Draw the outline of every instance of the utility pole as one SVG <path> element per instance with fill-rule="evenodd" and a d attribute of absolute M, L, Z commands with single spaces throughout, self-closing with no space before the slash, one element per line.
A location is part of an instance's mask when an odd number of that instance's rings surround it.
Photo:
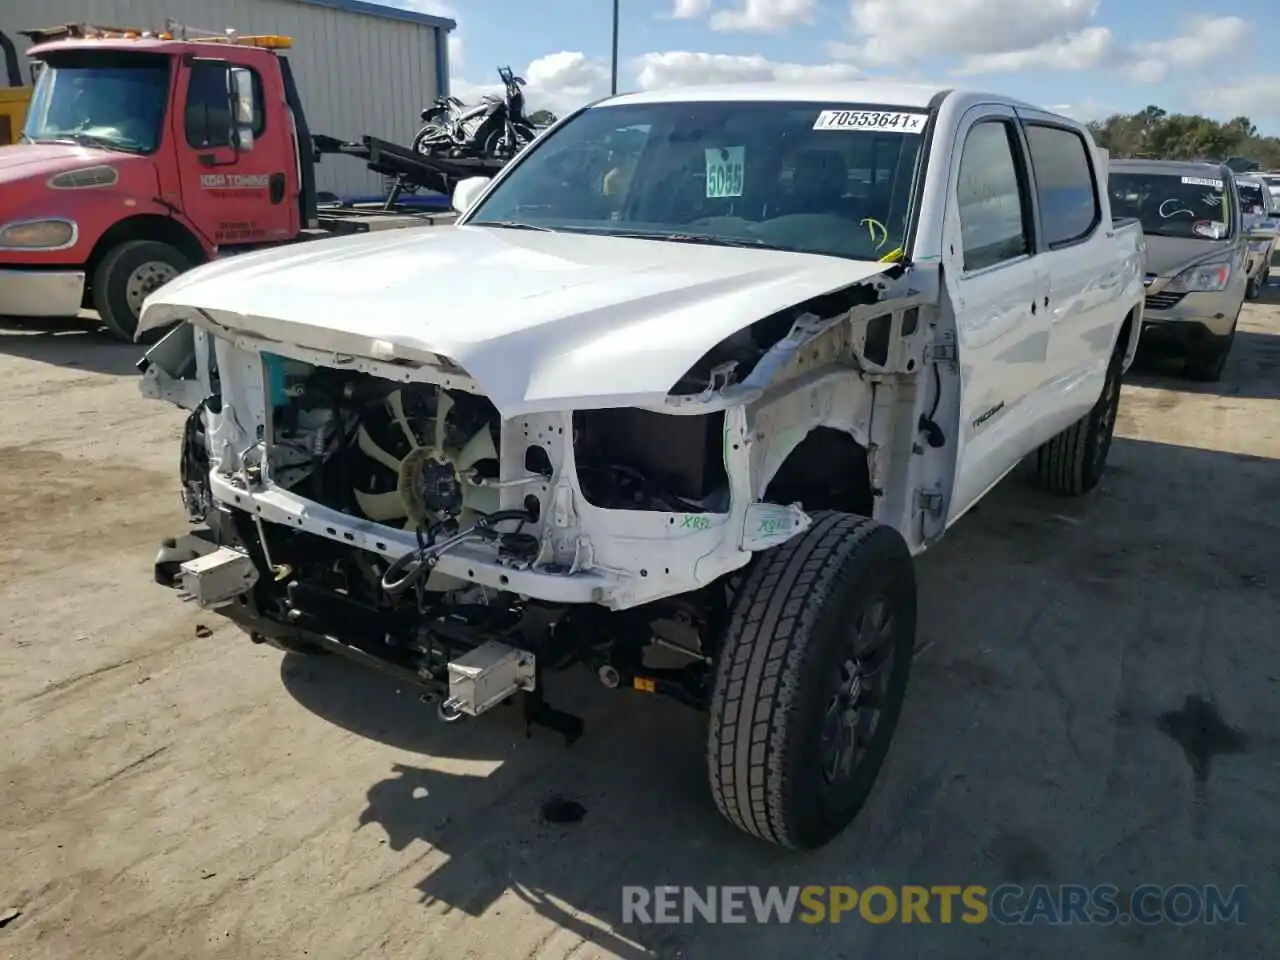
<path fill-rule="evenodd" d="M 618 60 L 619 38 L 619 6 L 620 0 L 613 0 L 612 60 L 611 85 L 611 94 L 616 95 L 618 91 Z"/>

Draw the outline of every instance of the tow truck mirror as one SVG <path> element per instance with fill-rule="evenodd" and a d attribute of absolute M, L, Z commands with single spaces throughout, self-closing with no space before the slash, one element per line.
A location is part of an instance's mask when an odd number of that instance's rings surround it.
<path fill-rule="evenodd" d="M 252 151 L 254 119 L 256 113 L 255 92 L 252 74 L 250 70 L 240 67 L 231 67 L 228 72 L 228 93 L 231 104 L 231 114 L 233 121 L 231 136 L 232 143 L 238 152 Z"/>
<path fill-rule="evenodd" d="M 480 195 L 487 187 L 491 178 L 487 177 L 471 177 L 460 180 L 454 188 L 451 205 L 454 210 L 460 214 L 464 213 L 473 205 Z"/>

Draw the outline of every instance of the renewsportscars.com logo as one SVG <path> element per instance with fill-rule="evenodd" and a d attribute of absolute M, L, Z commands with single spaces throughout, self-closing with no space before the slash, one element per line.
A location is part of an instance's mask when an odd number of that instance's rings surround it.
<path fill-rule="evenodd" d="M 1049 925 L 1174 924 L 1245 924 L 1247 890 L 1239 885 L 1225 891 L 1217 886 L 1143 884 L 1124 890 L 1114 885 L 1004 885 L 990 888 L 978 885 L 889 886 L 875 885 L 860 889 L 849 886 L 760 887 L 756 886 L 683 887 L 622 887 L 623 922 L 645 924 L 713 923 L 806 924 L 852 922 L 1028 925 L 1042 922 Z"/>

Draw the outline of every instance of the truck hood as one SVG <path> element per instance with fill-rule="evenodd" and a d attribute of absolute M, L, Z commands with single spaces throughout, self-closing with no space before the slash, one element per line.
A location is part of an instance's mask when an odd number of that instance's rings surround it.
<path fill-rule="evenodd" d="M 1164 278 L 1168 278 L 1202 261 L 1225 255 L 1235 246 L 1236 240 L 1215 241 L 1211 240 L 1174 238 L 1147 234 L 1146 272 Z"/>
<path fill-rule="evenodd" d="M 135 161 L 139 158 L 123 153 L 65 144 L 20 143 L 0 147 L 0 190 L 5 185 L 29 179 L 45 179 L 58 173 L 106 163 L 115 165 L 123 161 Z"/>
<path fill-rule="evenodd" d="M 395 230 L 314 242 L 219 260 L 184 274 L 151 295 L 144 306 L 138 333 L 179 320 L 338 354 L 409 360 L 442 356 L 462 367 L 505 417 L 571 407 L 657 405 L 703 354 L 728 336 L 780 310 L 902 268 L 887 264 L 786 252 L 475 226 L 439 226 Z"/>

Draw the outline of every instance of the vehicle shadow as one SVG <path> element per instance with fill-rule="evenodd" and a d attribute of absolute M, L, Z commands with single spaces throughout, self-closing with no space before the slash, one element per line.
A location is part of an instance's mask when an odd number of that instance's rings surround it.
<path fill-rule="evenodd" d="M 0 317 L 0 353 L 59 366 L 118 376 L 136 373 L 136 364 L 145 351 L 146 347 L 117 341 L 109 336 L 96 318 L 26 318 Z"/>
<path fill-rule="evenodd" d="M 1076 501 L 1051 497 L 1012 475 L 919 562 L 921 649 L 895 745 L 870 802 L 850 829 L 827 848 L 807 854 L 788 853 L 748 838 L 720 819 L 705 785 L 703 717 L 671 702 L 604 690 L 585 675 L 552 676 L 548 696 L 587 718 L 587 734 L 570 749 L 545 732 L 526 740 L 514 708 L 445 728 L 387 681 L 340 662 L 287 658 L 284 685 L 303 706 L 353 732 L 417 753 L 370 787 L 356 830 L 380 829 L 394 851 L 425 841 L 430 863 L 407 875 L 422 900 L 478 917 L 492 910 L 546 918 L 564 930 L 564 954 L 581 938 L 618 957 L 795 956 L 801 948 L 827 956 L 1111 956 L 1234 957 L 1266 954 L 1267 924 L 1058 927 L 947 923 L 868 923 L 853 915 L 840 924 L 628 923 L 623 913 L 623 886 L 796 885 L 1115 884 L 1123 891 L 1151 878 L 1168 883 L 1250 883 L 1250 903 L 1272 904 L 1280 889 L 1268 852 L 1280 847 L 1280 827 L 1268 813 L 1280 788 L 1280 706 L 1273 695 L 1280 659 L 1272 631 L 1280 618 L 1280 514 L 1256 509 L 1280 490 L 1280 461 L 1117 438 L 1102 489 Z M 547 939 L 545 924 L 504 923 L 516 939 L 501 955 L 533 956 Z M 344 909 L 356 909 L 388 894 L 386 882 L 344 899 Z M 488 774 L 450 760 L 457 756 L 492 761 Z"/>
<path fill-rule="evenodd" d="M 1141 344 L 1124 382 L 1132 385 L 1204 395 L 1261 399 L 1280 399 L 1280 335 L 1242 328 L 1237 332 L 1223 377 L 1220 381 L 1207 383 L 1194 381 L 1183 375 L 1182 360 L 1168 350 Z"/>

